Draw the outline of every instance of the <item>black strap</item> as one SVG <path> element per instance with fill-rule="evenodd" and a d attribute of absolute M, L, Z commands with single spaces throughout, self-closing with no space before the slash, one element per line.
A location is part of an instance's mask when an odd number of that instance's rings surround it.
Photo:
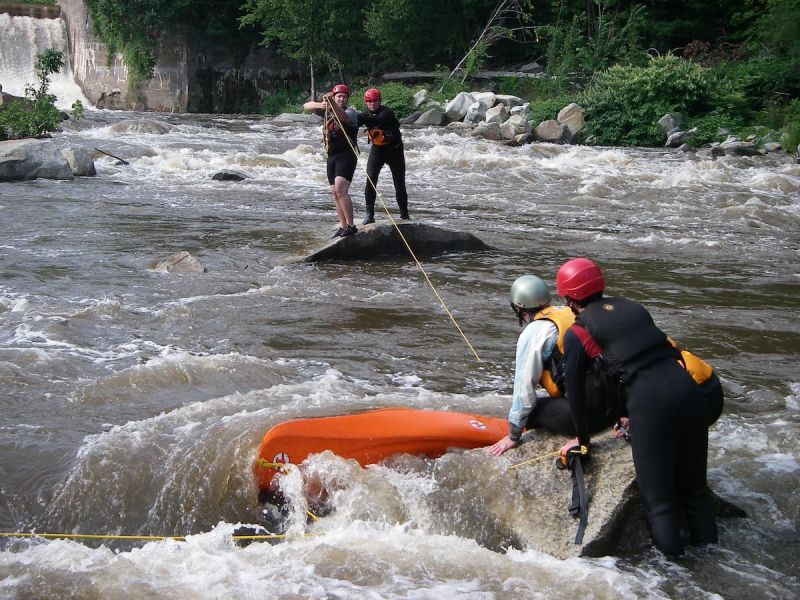
<path fill-rule="evenodd" d="M 580 457 L 576 456 L 571 467 L 571 476 L 573 483 L 573 489 L 572 504 L 570 507 L 570 514 L 576 514 L 573 510 L 577 503 L 577 513 L 579 517 L 579 523 L 574 542 L 577 545 L 582 544 L 585 530 L 588 522 L 588 505 L 582 467 Z"/>

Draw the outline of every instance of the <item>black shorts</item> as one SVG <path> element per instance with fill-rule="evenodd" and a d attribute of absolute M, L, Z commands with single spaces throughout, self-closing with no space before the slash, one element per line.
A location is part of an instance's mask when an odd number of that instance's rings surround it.
<path fill-rule="evenodd" d="M 327 178 L 330 185 L 334 185 L 335 177 L 343 177 L 352 183 L 357 164 L 357 156 L 349 149 L 345 151 L 328 156 L 327 161 Z"/>

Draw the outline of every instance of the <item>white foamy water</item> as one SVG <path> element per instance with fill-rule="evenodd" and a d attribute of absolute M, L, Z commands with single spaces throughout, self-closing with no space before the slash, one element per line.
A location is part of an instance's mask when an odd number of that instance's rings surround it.
<path fill-rule="evenodd" d="M 404 130 L 412 217 L 419 222 L 474 233 L 495 248 L 487 253 L 444 255 L 422 261 L 431 279 L 483 360 L 476 362 L 416 267 L 407 260 L 309 265 L 287 262 L 328 241 L 334 220 L 317 127 L 276 126 L 263 119 L 194 115 L 146 115 L 172 125 L 165 135 L 116 134 L 111 125 L 139 114 L 94 111 L 77 131 L 56 134 L 55 142 L 102 149 L 130 160 L 127 166 L 98 158 L 98 178 L 15 183 L 0 198 L 0 383 L 0 523 L 5 531 L 190 535 L 188 542 L 3 541 L 0 550 L 0 597 L 47 597 L 506 598 L 644 597 L 667 598 L 792 598 L 799 583 L 792 569 L 798 520 L 797 375 L 800 327 L 797 323 L 800 170 L 788 156 L 709 160 L 668 151 L 539 145 L 511 148 L 433 130 Z M 328 484 L 333 513 L 309 522 L 299 469 L 286 479 L 291 539 L 238 547 L 230 538 L 234 525 L 261 519 L 251 468 L 257 444 L 268 428 L 284 420 L 398 405 L 504 416 L 509 406 L 517 323 L 508 307 L 508 284 L 525 271 L 551 279 L 563 259 L 588 254 L 605 268 L 610 289 L 645 303 L 663 328 L 717 368 L 726 388 L 726 410 L 710 432 L 709 481 L 716 493 L 746 509 L 749 520 L 721 519 L 721 544 L 672 564 L 650 549 L 627 557 L 560 561 L 510 544 L 484 507 L 490 504 L 515 510 L 515 495 L 488 462 L 456 453 L 434 460 L 406 456 L 363 470 L 326 452 L 310 458 L 302 472 Z M 202 274 L 155 272 L 150 265 L 182 249 L 191 252 L 206 269 Z M 363 212 L 364 153 L 351 190 L 358 220 Z M 210 180 L 222 167 L 242 171 L 249 178 L 239 183 Z M 377 188 L 396 215 L 390 175 L 384 171 Z"/>
<path fill-rule="evenodd" d="M 69 109 L 76 100 L 80 100 L 84 107 L 92 106 L 74 80 L 69 61 L 69 51 L 65 25 L 62 19 L 39 19 L 21 16 L 11 16 L 6 13 L 0 13 L 0 82 L 3 92 L 24 98 L 26 86 L 38 87 L 38 79 L 34 70 L 38 54 L 49 49 L 59 50 L 63 53 L 65 66 L 57 73 L 50 76 L 49 92 L 57 97 L 56 106 L 61 109 Z"/>

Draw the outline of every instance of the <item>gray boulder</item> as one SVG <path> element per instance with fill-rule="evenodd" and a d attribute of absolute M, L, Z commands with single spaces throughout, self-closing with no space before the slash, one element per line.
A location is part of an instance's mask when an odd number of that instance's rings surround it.
<path fill-rule="evenodd" d="M 496 103 L 502 103 L 506 106 L 511 108 L 521 106 L 524 104 L 523 100 L 517 96 L 504 94 L 496 94 Z"/>
<path fill-rule="evenodd" d="M 360 226 L 358 233 L 344 238 L 335 238 L 322 247 L 299 260 L 303 262 L 365 260 L 395 256 L 410 258 L 407 248 L 394 226 L 388 223 Z M 443 229 L 419 223 L 399 222 L 397 226 L 417 257 L 428 257 L 450 252 L 471 252 L 487 250 L 491 248 L 472 234 Z"/>
<path fill-rule="evenodd" d="M 485 120 L 487 111 L 486 105 L 476 101 L 469 108 L 463 120 L 464 123 L 475 124 Z"/>
<path fill-rule="evenodd" d="M 27 139 L 0 142 L 0 181 L 27 180 L 39 178 L 65 180 L 73 179 L 72 169 L 58 147 L 49 140 Z"/>
<path fill-rule="evenodd" d="M 322 123 L 322 118 L 316 114 L 308 113 L 281 113 L 270 120 L 271 123 L 276 125 L 303 124 L 317 125 Z"/>
<path fill-rule="evenodd" d="M 74 176 L 87 176 L 91 177 L 96 176 L 96 170 L 93 157 L 93 152 L 86 148 L 78 147 L 77 148 L 69 147 L 61 149 L 61 153 L 66 160 Z"/>
<path fill-rule="evenodd" d="M 491 108 L 496 104 L 497 100 L 497 96 L 492 92 L 470 92 L 475 102 L 478 102 L 484 105 L 487 109 Z"/>
<path fill-rule="evenodd" d="M 685 116 L 681 113 L 676 112 L 674 113 L 668 113 L 662 116 L 657 123 L 664 133 L 667 134 L 671 131 L 682 127 L 685 122 Z"/>
<path fill-rule="evenodd" d="M 442 109 L 438 107 L 434 107 L 420 115 L 419 118 L 414 121 L 414 125 L 423 126 L 439 126 L 443 125 L 448 121 Z"/>
<path fill-rule="evenodd" d="M 691 137 L 697 132 L 697 126 L 687 131 L 678 130 L 670 133 L 665 144 L 665 147 L 676 148 L 682 145 Z"/>
<path fill-rule="evenodd" d="M 219 181 L 241 181 L 249 177 L 245 174 L 237 171 L 231 170 L 222 170 L 212 175 L 212 180 Z"/>
<path fill-rule="evenodd" d="M 588 520 L 582 545 L 574 544 L 578 521 L 567 512 L 573 490 L 569 472 L 556 469 L 554 454 L 564 442 L 564 437 L 538 431 L 526 434 L 521 445 L 499 458 L 482 457 L 479 450 L 470 453 L 485 463 L 475 476 L 482 481 L 482 490 L 476 490 L 477 497 L 464 493 L 471 504 L 483 507 L 485 521 L 493 524 L 510 545 L 526 550 L 533 549 L 564 559 L 578 556 L 597 557 L 641 550 L 650 545 L 641 498 L 635 482 L 635 474 L 630 447 L 621 440 L 613 439 L 609 433 L 598 436 L 592 440 L 591 458 L 582 466 L 588 498 Z M 714 496 L 715 512 L 722 517 L 742 517 L 744 511 Z M 497 494 L 495 489 L 503 489 L 505 493 Z"/>
<path fill-rule="evenodd" d="M 422 89 L 414 94 L 412 102 L 412 107 L 417 108 L 423 105 L 430 100 L 430 95 L 427 89 Z"/>
<path fill-rule="evenodd" d="M 500 124 L 496 122 L 488 123 L 484 121 L 477 124 L 471 134 L 474 137 L 496 141 L 499 141 L 503 139 L 503 133 Z"/>
<path fill-rule="evenodd" d="M 468 92 L 459 92 L 454 99 L 447 104 L 445 108 L 445 115 L 449 121 L 459 121 L 463 119 L 466 114 L 469 107 L 472 103 L 476 101 L 472 94 Z"/>
<path fill-rule="evenodd" d="M 568 126 L 559 123 L 555 120 L 547 120 L 540 123 L 536 128 L 534 133 L 538 141 L 562 144 L 570 144 L 572 139 L 572 134 Z"/>
<path fill-rule="evenodd" d="M 760 154 L 759 150 L 754 143 L 735 140 L 723 142 L 719 147 L 729 156 L 735 156 L 739 157 L 746 156 L 756 156 Z"/>
<path fill-rule="evenodd" d="M 504 104 L 500 103 L 487 110 L 485 117 L 485 121 L 488 123 L 493 123 L 502 124 L 508 119 L 509 115 L 508 111 Z"/>
<path fill-rule="evenodd" d="M 559 111 L 557 118 L 557 122 L 568 127 L 573 137 L 585 128 L 585 124 L 584 115 L 585 111 L 581 106 L 575 103 L 571 103 Z"/>
<path fill-rule="evenodd" d="M 148 268 L 158 271 L 186 273 L 204 273 L 205 269 L 196 257 L 192 255 L 187 251 L 180 251 L 162 260 L 151 262 Z"/>
<path fill-rule="evenodd" d="M 115 133 L 128 133 L 147 134 L 162 135 L 168 133 L 172 130 L 172 125 L 161 121 L 141 119 L 142 120 L 126 120 L 118 122 L 111 126 L 110 130 Z"/>

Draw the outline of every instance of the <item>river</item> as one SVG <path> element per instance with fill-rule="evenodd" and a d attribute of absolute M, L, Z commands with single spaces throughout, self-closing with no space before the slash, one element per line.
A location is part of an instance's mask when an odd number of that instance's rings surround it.
<path fill-rule="evenodd" d="M 107 157 L 96 160 L 98 176 L 66 182 L 40 180 L 0 185 L 0 530 L 96 534 L 189 535 L 187 542 L 0 539 L 0 597 L 11 598 L 565 598 L 797 598 L 798 583 L 800 340 L 800 166 L 788 155 L 708 160 L 668 150 L 539 145 L 509 148 L 439 129 L 405 129 L 410 209 L 414 221 L 474 233 L 494 248 L 490 252 L 447 255 L 423 261 L 424 269 L 482 360 L 473 356 L 413 262 L 406 260 L 296 265 L 288 260 L 327 242 L 335 224 L 317 128 L 236 116 L 158 115 L 173 126 L 166 135 L 112 133 L 112 123 L 139 115 L 92 110 L 78 126 L 56 135 L 57 142 L 100 148 L 129 159 L 127 167 Z M 519 275 L 533 272 L 551 282 L 560 263 L 574 255 L 594 258 L 606 272 L 608 291 L 645 303 L 662 329 L 715 366 L 725 384 L 726 410 L 710 431 L 709 484 L 718 494 L 745 509 L 750 518 L 720 520 L 720 544 L 669 563 L 653 549 L 632 556 L 561 560 L 523 548 L 487 547 L 472 462 L 459 456 L 358 469 L 332 456 L 318 455 L 314 467 L 339 481 L 334 513 L 314 523 L 299 522 L 288 541 L 238 546 L 229 539 L 236 523 L 257 520 L 256 488 L 250 471 L 257 443 L 269 427 L 289 418 L 348 413 L 385 406 L 467 411 L 503 417 L 509 408 L 518 325 L 508 305 L 509 284 Z M 193 253 L 207 269 L 202 275 L 152 271 L 148 265 L 182 249 Z M 363 215 L 364 154 L 353 185 L 358 223 Z M 240 183 L 210 180 L 223 167 L 249 175 Z M 390 176 L 384 171 L 378 190 L 396 216 Z M 508 489 L 498 486 L 482 493 L 516 502 Z"/>

